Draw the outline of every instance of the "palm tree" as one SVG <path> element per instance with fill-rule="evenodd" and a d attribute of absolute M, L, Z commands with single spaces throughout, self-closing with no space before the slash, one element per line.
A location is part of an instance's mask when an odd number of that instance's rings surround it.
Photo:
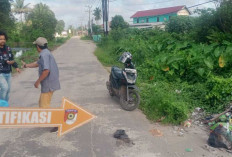
<path fill-rule="evenodd" d="M 95 16 L 95 20 L 98 24 L 98 21 L 101 19 L 102 15 L 101 10 L 98 6 L 97 8 L 95 8 L 93 15 Z"/>
<path fill-rule="evenodd" d="M 31 25 L 32 33 L 31 39 L 34 39 L 38 37 L 39 36 L 37 35 L 46 37 L 48 39 L 53 39 L 54 33 L 55 35 L 55 30 L 57 22 L 54 12 L 45 4 L 39 3 L 40 4 L 36 4 L 33 9 L 29 14 L 27 18 L 28 22 L 31 21 Z"/>
<path fill-rule="evenodd" d="M 32 14 L 40 15 L 41 14 L 54 15 L 55 17 L 55 15 L 50 9 L 48 5 L 41 3 L 38 4 L 37 3 L 32 11 Z"/>
<path fill-rule="evenodd" d="M 31 9 L 27 7 L 31 4 L 29 3 L 25 5 L 24 4 L 24 0 L 16 0 L 14 4 L 13 2 L 12 4 L 14 8 L 13 7 L 13 12 L 17 14 L 20 14 L 20 18 L 22 23 L 22 15 L 29 12 L 30 10 Z"/>

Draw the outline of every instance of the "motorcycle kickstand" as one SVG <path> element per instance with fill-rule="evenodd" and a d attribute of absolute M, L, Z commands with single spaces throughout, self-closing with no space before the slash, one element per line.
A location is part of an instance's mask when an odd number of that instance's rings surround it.
<path fill-rule="evenodd" d="M 127 93 L 126 91 L 127 95 L 127 101 L 129 101 L 129 92 L 128 85 L 126 89 L 127 89 Z"/>

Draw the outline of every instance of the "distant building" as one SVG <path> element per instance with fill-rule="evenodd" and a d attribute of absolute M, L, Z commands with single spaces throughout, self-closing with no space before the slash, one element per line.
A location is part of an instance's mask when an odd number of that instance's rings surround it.
<path fill-rule="evenodd" d="M 69 36 L 68 35 L 67 31 L 62 31 L 61 36 L 65 37 Z"/>
<path fill-rule="evenodd" d="M 185 7 L 187 6 L 177 6 L 173 7 L 165 8 L 149 10 L 141 11 L 136 12 L 131 18 L 133 18 L 133 23 L 131 26 L 131 27 L 144 28 L 150 28 L 157 27 L 164 28 L 164 22 L 169 20 L 171 17 L 178 16 L 187 16 L 191 15 L 191 12 Z"/>
<path fill-rule="evenodd" d="M 60 37 L 60 34 L 56 32 L 55 35 L 55 37 Z"/>

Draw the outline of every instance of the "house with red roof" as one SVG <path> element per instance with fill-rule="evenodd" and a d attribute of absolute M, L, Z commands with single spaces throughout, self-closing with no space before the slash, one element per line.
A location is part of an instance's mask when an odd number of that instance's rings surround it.
<path fill-rule="evenodd" d="M 131 18 L 133 18 L 133 25 L 131 26 L 146 26 L 163 25 L 163 22 L 168 21 L 171 17 L 178 16 L 187 16 L 191 15 L 191 13 L 187 8 L 187 7 L 183 5 L 184 6 L 179 6 L 164 8 L 148 10 L 140 11 L 136 12 Z"/>

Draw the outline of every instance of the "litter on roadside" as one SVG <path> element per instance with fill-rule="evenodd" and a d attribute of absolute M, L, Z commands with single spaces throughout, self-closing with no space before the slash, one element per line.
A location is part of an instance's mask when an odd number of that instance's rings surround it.
<path fill-rule="evenodd" d="M 232 107 L 231 107 L 224 112 L 220 114 L 214 118 L 211 118 L 213 119 L 207 121 L 210 128 L 211 132 L 208 139 L 208 144 L 213 147 L 218 148 L 224 148 L 228 150 L 231 150 L 232 148 L 232 128 L 231 111 Z"/>
<path fill-rule="evenodd" d="M 194 150 L 190 148 L 186 148 L 185 151 L 188 152 L 192 152 Z"/>
<path fill-rule="evenodd" d="M 150 133 L 154 136 L 159 136 L 157 137 L 163 136 L 163 134 L 160 130 L 156 129 L 152 129 L 154 130 L 150 130 Z"/>
<path fill-rule="evenodd" d="M 231 150 L 232 146 L 232 138 L 231 131 L 228 132 L 226 128 L 222 125 L 218 125 L 210 134 L 208 141 L 208 144 L 213 147 L 218 148 L 224 148 L 230 150 Z"/>
<path fill-rule="evenodd" d="M 192 123 L 192 121 L 190 120 L 188 120 L 184 122 L 184 127 L 190 128 Z"/>
<path fill-rule="evenodd" d="M 192 119 L 185 122 L 187 123 L 185 127 L 189 127 L 193 125 L 192 124 L 199 126 L 203 126 L 202 120 L 204 119 L 205 115 L 205 114 L 204 110 L 198 107 L 196 108 L 194 108 L 196 109 L 192 112 L 191 117 L 190 119 Z"/>
<path fill-rule="evenodd" d="M 126 130 L 118 130 L 114 133 L 113 137 L 114 135 L 114 138 L 118 139 L 126 143 L 132 143 L 133 145 L 133 143 L 128 136 L 125 131 Z"/>

